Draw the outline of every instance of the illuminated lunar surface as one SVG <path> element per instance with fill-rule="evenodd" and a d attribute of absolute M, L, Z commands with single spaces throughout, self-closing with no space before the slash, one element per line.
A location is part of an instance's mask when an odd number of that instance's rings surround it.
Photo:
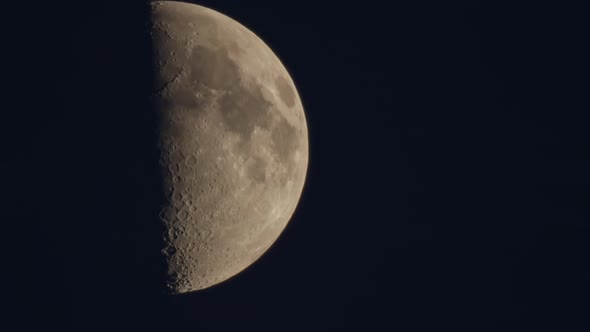
<path fill-rule="evenodd" d="M 289 73 L 268 46 L 252 32 L 231 18 L 207 8 L 191 4 L 164 1 L 151 3 L 151 34 L 154 46 L 157 75 L 154 98 L 161 120 L 159 145 L 164 186 L 169 197 L 159 216 L 166 228 L 164 254 L 166 258 L 169 278 L 167 286 L 171 293 L 183 293 L 207 288 L 238 274 L 258 259 L 277 239 L 294 213 L 303 189 L 308 162 L 308 138 L 306 121 L 301 101 Z"/>

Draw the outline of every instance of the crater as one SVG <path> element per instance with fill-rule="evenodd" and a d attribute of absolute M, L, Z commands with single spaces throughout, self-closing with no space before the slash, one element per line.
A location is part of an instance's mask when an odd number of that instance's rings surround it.
<path fill-rule="evenodd" d="M 182 74 L 178 74 L 176 78 L 166 82 L 160 82 L 161 87 L 155 92 L 155 105 L 157 109 L 169 111 L 181 108 L 196 110 L 201 109 L 207 102 L 207 95 L 202 93 L 197 93 L 202 89 L 196 84 L 188 84 L 186 75 Z"/>
<path fill-rule="evenodd" d="M 163 1 L 155 1 L 151 3 L 152 25 L 163 25 L 162 22 L 170 23 L 168 25 L 176 29 L 173 31 L 184 32 L 194 30 L 195 24 L 191 22 L 198 22 L 198 27 L 202 30 L 211 31 L 212 34 L 216 32 L 217 28 L 217 21 L 210 11 L 197 7 L 196 11 L 193 5 L 180 2 L 170 3 Z M 170 28 L 165 30 L 171 30 Z"/>

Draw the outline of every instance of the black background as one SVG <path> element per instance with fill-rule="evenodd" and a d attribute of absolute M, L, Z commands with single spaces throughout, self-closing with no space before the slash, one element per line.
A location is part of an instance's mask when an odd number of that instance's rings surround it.
<path fill-rule="evenodd" d="M 141 38 L 145 15 L 144 2 L 30 1 L 2 4 L 2 74 L 1 163 L 3 263 L 3 298 L 8 300 L 8 331 L 419 331 L 459 330 L 478 331 L 588 331 L 590 307 L 589 153 L 586 17 L 582 9 L 540 1 L 394 2 L 363 1 L 349 4 L 313 1 L 207 1 L 199 2 L 234 18 L 255 32 L 273 49 L 291 73 L 304 103 L 310 132 L 310 162 L 305 191 L 291 223 L 270 251 L 243 273 L 214 288 L 182 296 L 163 296 L 159 290 L 161 268 L 157 253 L 158 225 L 152 219 L 160 195 L 153 148 L 154 117 L 146 96 L 151 86 L 150 42 Z"/>

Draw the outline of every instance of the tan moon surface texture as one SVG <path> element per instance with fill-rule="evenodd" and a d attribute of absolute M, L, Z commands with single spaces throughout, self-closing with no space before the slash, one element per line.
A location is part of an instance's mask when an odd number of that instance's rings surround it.
<path fill-rule="evenodd" d="M 157 78 L 154 97 L 161 120 L 159 147 L 161 154 L 161 167 L 168 199 L 159 215 L 166 228 L 164 253 L 167 262 L 169 279 L 167 285 L 170 293 L 185 293 L 213 286 L 239 273 L 256 261 L 277 239 L 294 213 L 304 186 L 308 162 L 308 137 L 306 121 L 301 101 L 290 75 L 277 57 L 265 43 L 252 32 L 236 21 L 211 9 L 187 3 L 163 1 L 151 3 L 151 33 L 157 65 Z"/>

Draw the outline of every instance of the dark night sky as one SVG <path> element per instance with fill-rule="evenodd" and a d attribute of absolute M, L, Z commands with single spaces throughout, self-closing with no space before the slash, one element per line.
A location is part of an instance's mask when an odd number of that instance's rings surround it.
<path fill-rule="evenodd" d="M 352 331 L 590 331 L 590 226 L 589 199 L 590 131 L 588 125 L 587 19 L 581 9 L 537 1 L 395 2 L 362 1 L 353 6 L 315 1 L 210 1 L 198 2 L 232 17 L 258 34 L 278 55 L 292 75 L 304 103 L 310 132 L 310 163 L 304 195 L 289 226 L 269 252 L 243 273 L 220 286 L 184 296 L 170 297 L 159 295 L 156 264 L 132 261 L 134 249 L 152 253 L 150 214 L 157 191 L 152 167 L 149 107 L 142 98 L 150 82 L 149 44 L 138 37 L 143 20 L 142 1 L 109 2 L 101 1 L 26 1 L 2 5 L 4 87 L 0 174 L 4 255 L 2 273 L 11 280 L 3 284 L 16 326 L 5 331 Z"/>

